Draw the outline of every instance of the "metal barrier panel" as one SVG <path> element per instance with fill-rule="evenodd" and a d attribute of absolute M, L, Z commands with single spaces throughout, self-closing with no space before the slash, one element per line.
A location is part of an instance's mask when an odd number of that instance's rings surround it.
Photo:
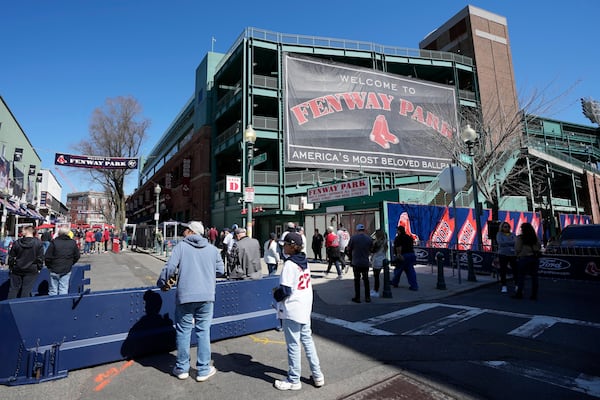
<path fill-rule="evenodd" d="M 571 279 L 600 281 L 600 255 L 589 252 L 589 254 L 547 254 L 540 257 L 539 275 L 549 277 Z M 436 265 L 436 253 L 441 252 L 444 258 L 444 267 L 449 267 L 453 266 L 451 257 L 454 252 L 447 248 L 423 247 L 415 247 L 415 251 L 418 263 Z M 495 252 L 472 251 L 471 255 L 473 262 L 474 271 L 477 273 L 489 273 L 494 272 L 493 262 L 497 255 Z M 466 270 L 468 269 L 468 251 L 458 250 L 458 257 L 460 268 Z M 570 253 L 577 253 L 573 251 Z"/>
<path fill-rule="evenodd" d="M 69 286 L 69 293 L 77 294 L 82 292 L 85 290 L 85 286 L 90 284 L 89 278 L 85 278 L 85 271 L 90 271 L 90 264 L 75 264 L 72 269 Z M 43 296 L 48 294 L 49 284 L 49 270 L 44 267 L 40 272 L 33 290 L 32 296 Z M 0 301 L 7 299 L 9 288 L 9 270 L 0 270 Z"/>
<path fill-rule="evenodd" d="M 175 347 L 174 313 L 175 309 L 175 289 L 164 293 L 157 288 L 139 288 L 115 291 L 89 292 L 59 296 L 34 297 L 0 301 L 0 358 L 0 384 L 15 385 L 35 383 L 65 377 L 70 370 L 156 353 L 172 351 Z M 273 329 L 278 325 L 272 297 L 272 288 L 278 285 L 278 277 L 266 277 L 260 280 L 218 282 L 211 334 L 212 341 Z"/>
<path fill-rule="evenodd" d="M 539 275 L 548 277 L 583 280 L 600 281 L 600 255 L 560 255 L 545 255 L 540 258 L 540 262 Z"/>

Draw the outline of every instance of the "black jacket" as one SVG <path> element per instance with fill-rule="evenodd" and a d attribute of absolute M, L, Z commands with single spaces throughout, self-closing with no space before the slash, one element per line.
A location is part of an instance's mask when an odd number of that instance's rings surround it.
<path fill-rule="evenodd" d="M 22 276 L 32 274 L 37 274 L 42 269 L 44 260 L 44 250 L 42 242 L 38 238 L 32 237 L 22 237 L 13 243 L 9 253 L 9 267 L 11 273 Z"/>
<path fill-rule="evenodd" d="M 49 243 L 50 245 L 47 250 L 45 256 L 45 263 L 50 272 L 62 275 L 69 273 L 72 267 L 80 258 L 80 253 L 76 243 L 74 240 L 69 238 L 69 236 L 62 234 Z"/>

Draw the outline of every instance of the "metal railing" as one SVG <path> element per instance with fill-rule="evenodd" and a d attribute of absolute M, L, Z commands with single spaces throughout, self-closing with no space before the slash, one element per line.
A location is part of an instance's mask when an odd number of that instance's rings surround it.
<path fill-rule="evenodd" d="M 239 36 L 218 64 L 215 70 L 219 71 L 223 65 L 227 62 L 240 43 L 247 39 L 251 38 L 276 43 L 301 46 L 373 52 L 385 55 L 404 57 L 424 58 L 436 60 L 451 61 L 470 66 L 473 66 L 473 59 L 454 53 L 439 51 L 400 47 L 383 45 L 371 42 L 359 41 L 315 36 L 292 34 L 280 33 L 251 27 L 247 27 Z"/>

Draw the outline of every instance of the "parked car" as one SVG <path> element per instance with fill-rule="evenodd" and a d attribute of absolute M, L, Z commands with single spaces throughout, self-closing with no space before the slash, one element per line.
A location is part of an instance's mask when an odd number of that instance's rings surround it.
<path fill-rule="evenodd" d="M 584 225 L 570 225 L 564 228 L 558 238 L 547 245 L 546 250 L 546 254 L 561 254 L 584 255 L 600 255 L 600 224 L 586 224 Z"/>

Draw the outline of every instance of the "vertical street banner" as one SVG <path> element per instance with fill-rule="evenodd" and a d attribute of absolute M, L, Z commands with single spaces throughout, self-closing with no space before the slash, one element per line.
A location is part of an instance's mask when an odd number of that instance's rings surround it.
<path fill-rule="evenodd" d="M 456 95 L 453 87 L 403 77 L 370 69 L 346 65 L 308 57 L 286 54 L 284 58 L 285 90 L 285 132 L 286 166 L 316 168 L 406 172 L 436 175 L 450 164 L 449 141 L 458 131 Z"/>
<path fill-rule="evenodd" d="M 0 192 L 8 192 L 9 188 L 9 179 L 11 172 L 11 162 L 7 159 L 0 155 Z"/>
<path fill-rule="evenodd" d="M 182 189 L 182 195 L 188 197 L 186 196 L 190 196 L 190 189 L 191 167 L 191 159 L 189 158 L 184 158 L 183 160 L 182 171 L 182 177 L 181 181 Z"/>

